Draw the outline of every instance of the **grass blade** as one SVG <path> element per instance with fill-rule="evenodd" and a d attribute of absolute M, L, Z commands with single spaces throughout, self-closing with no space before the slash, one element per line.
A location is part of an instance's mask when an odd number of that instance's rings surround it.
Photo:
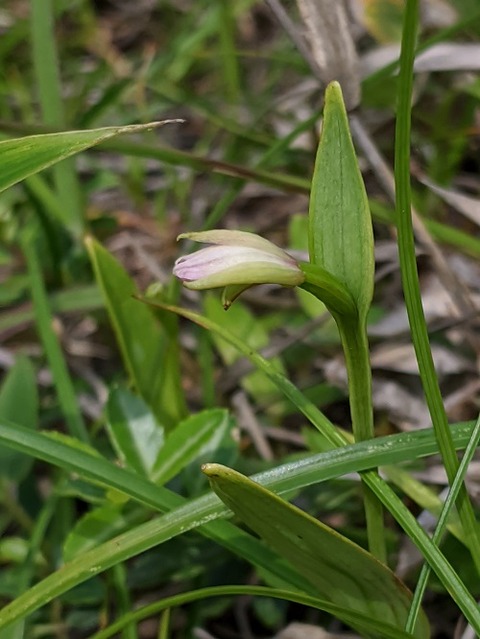
<path fill-rule="evenodd" d="M 439 447 L 450 485 L 454 482 L 459 465 L 453 444 L 431 351 L 428 333 L 421 297 L 417 267 L 411 210 L 410 155 L 411 105 L 413 81 L 413 68 L 418 21 L 419 5 L 418 0 L 407 0 L 405 7 L 398 88 L 395 157 L 395 177 L 399 259 L 406 307 L 421 378 L 430 415 L 439 443 Z M 460 490 L 457 506 L 477 571 L 480 573 L 480 540 L 478 536 L 473 509 L 465 487 Z"/>

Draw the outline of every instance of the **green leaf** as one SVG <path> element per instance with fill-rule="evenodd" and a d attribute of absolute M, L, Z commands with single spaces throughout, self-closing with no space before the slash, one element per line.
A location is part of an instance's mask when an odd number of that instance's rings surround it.
<path fill-rule="evenodd" d="M 0 192 L 28 177 L 62 160 L 116 136 L 121 134 L 145 131 L 165 124 L 170 121 L 163 121 L 146 124 L 116 127 L 109 127 L 84 131 L 75 131 L 29 136 L 0 142 L 0 165 L 2 169 L 0 173 Z"/>
<path fill-rule="evenodd" d="M 384 639 L 411 639 L 412 635 L 394 627 L 381 620 L 377 620 L 357 612 L 340 607 L 328 601 L 294 592 L 260 586 L 213 586 L 168 597 L 129 612 L 118 619 L 106 628 L 99 631 L 90 639 L 107 639 L 119 633 L 128 623 L 137 622 L 157 615 L 163 610 L 174 608 L 196 601 L 203 601 L 207 598 L 214 597 L 231 597 L 232 595 L 252 597 L 265 597 L 293 602 L 319 609 L 338 617 L 342 616 L 349 625 L 360 628 L 374 636 Z M 257 600 L 253 600 L 254 605 Z"/>
<path fill-rule="evenodd" d="M 326 88 L 324 118 L 312 182 L 309 212 L 309 249 L 311 262 L 327 270 L 345 285 L 355 300 L 361 317 L 366 315 L 372 298 L 374 269 L 372 221 L 366 193 L 349 130 L 348 120 L 339 83 L 333 82 Z"/>
<path fill-rule="evenodd" d="M 102 291 L 111 322 L 113 326 L 126 368 L 138 392 L 151 408 L 163 426 L 171 427 L 184 416 L 183 398 L 180 388 L 180 376 L 178 372 L 178 363 L 169 358 L 169 365 L 165 367 L 165 353 L 168 348 L 168 334 L 162 327 L 156 318 L 151 308 L 133 298 L 138 292 L 133 282 L 116 259 L 97 242 L 89 236 L 86 242 L 98 284 Z M 172 392 L 173 385 L 177 392 Z"/>
<path fill-rule="evenodd" d="M 26 357 L 19 357 L 5 379 L 0 391 L 0 418 L 10 420 L 22 426 L 32 429 L 37 428 L 38 410 L 38 395 L 34 370 L 32 365 Z M 23 454 L 7 448 L 0 444 L 0 475 L 8 478 L 13 481 L 19 482 L 27 476 L 33 462 L 31 458 Z"/>
<path fill-rule="evenodd" d="M 227 410 L 217 408 L 204 411 L 189 417 L 180 423 L 168 436 L 163 447 L 159 452 L 151 474 L 153 479 L 157 484 L 162 485 L 166 483 L 207 449 L 216 448 L 233 424 Z"/>
<path fill-rule="evenodd" d="M 90 550 L 96 546 L 106 541 L 123 532 L 136 523 L 135 518 L 138 520 L 140 510 L 138 508 L 133 513 L 129 512 L 125 514 L 122 505 L 109 503 L 93 509 L 77 521 L 75 525 L 68 535 L 63 548 L 63 558 L 65 562 L 71 561 L 75 557 Z M 145 518 L 144 514 L 141 519 Z"/>
<path fill-rule="evenodd" d="M 316 587 L 319 596 L 347 609 L 354 610 L 402 629 L 406 621 L 411 600 L 411 594 L 402 582 L 389 569 L 360 547 L 327 526 L 253 481 L 231 469 L 217 464 L 207 464 L 202 468 L 209 478 L 214 491 L 230 509 L 282 557 L 290 561 L 293 566 Z M 430 636 L 427 618 L 422 616 L 416 628 L 415 637 L 425 638 Z"/>
<path fill-rule="evenodd" d="M 169 510 L 187 503 L 182 497 L 155 485 L 144 478 L 92 454 L 88 446 L 78 444 L 71 438 L 55 438 L 19 427 L 5 420 L 0 422 L 0 440 L 14 448 L 73 473 L 79 473 L 90 481 L 103 484 L 124 492 L 141 503 L 158 510 Z M 403 461 L 439 452 L 431 428 L 421 431 L 378 438 L 372 442 L 364 442 L 311 457 L 257 475 L 254 479 L 278 491 L 287 492 L 356 470 L 362 471 L 375 466 Z M 159 524 L 164 521 L 160 518 L 138 527 L 125 535 L 118 543 L 111 541 L 77 560 L 73 566 L 69 564 L 26 591 L 4 609 L 0 618 L 0 628 L 30 613 L 74 584 L 78 584 L 118 561 L 123 561 L 162 541 L 164 532 Z M 226 515 L 226 508 L 213 494 L 193 500 L 184 507 L 175 534 L 186 531 L 187 519 L 193 510 L 198 523 L 203 524 L 199 531 L 256 565 L 268 569 L 291 588 L 311 593 L 313 587 L 287 564 L 280 561 L 271 550 L 227 522 L 213 520 Z M 465 597 L 465 589 L 436 547 L 431 547 L 417 534 L 415 539 L 430 560 L 441 580 L 460 604 L 460 598 L 456 592 Z M 472 432 L 472 423 L 451 427 L 458 448 L 464 447 Z M 475 623 L 478 613 L 477 605 L 472 598 L 472 603 L 462 607 L 473 621 L 473 626 L 480 629 L 480 623 Z"/>
<path fill-rule="evenodd" d="M 141 398 L 123 388 L 115 388 L 110 393 L 106 408 L 107 427 L 114 447 L 121 460 L 141 475 L 149 476 L 155 461 L 164 441 L 164 430 L 158 423 L 151 411 Z"/>

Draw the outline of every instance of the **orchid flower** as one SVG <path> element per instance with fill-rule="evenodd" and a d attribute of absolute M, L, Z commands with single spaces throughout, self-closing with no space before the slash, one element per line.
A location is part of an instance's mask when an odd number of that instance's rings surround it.
<path fill-rule="evenodd" d="M 239 231 L 219 230 L 181 234 L 177 239 L 187 239 L 213 245 L 190 254 L 180 257 L 175 263 L 173 272 L 182 282 L 185 287 L 194 290 L 200 290 L 225 287 L 223 299 L 225 308 L 228 308 L 240 293 L 253 285 L 264 284 L 277 284 L 291 288 L 304 282 L 305 276 L 296 261 L 287 253 L 269 241 L 253 233 Z"/>

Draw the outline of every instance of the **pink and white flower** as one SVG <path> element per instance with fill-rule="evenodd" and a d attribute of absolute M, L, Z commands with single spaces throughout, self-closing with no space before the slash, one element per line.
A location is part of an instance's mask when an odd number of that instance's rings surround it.
<path fill-rule="evenodd" d="M 177 259 L 173 271 L 186 288 L 197 290 L 227 287 L 224 297 L 224 304 L 227 308 L 235 298 L 244 290 L 254 285 L 268 283 L 291 287 L 301 284 L 305 278 L 295 259 L 269 241 L 253 233 L 224 230 L 214 230 L 202 232 L 181 234 L 178 239 L 190 239 L 197 242 L 213 245 Z"/>

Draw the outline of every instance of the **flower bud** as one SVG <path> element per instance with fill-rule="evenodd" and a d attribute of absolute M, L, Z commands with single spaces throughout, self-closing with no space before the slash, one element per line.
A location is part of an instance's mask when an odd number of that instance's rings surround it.
<path fill-rule="evenodd" d="M 182 282 L 185 287 L 196 290 L 227 287 L 227 294 L 224 298 L 224 305 L 227 309 L 233 300 L 244 290 L 254 285 L 263 284 L 275 284 L 291 287 L 301 284 L 306 278 L 295 260 L 284 251 L 265 239 L 253 233 L 223 230 L 214 230 L 202 232 L 181 234 L 178 239 L 187 239 L 214 245 L 177 259 L 173 272 Z"/>

